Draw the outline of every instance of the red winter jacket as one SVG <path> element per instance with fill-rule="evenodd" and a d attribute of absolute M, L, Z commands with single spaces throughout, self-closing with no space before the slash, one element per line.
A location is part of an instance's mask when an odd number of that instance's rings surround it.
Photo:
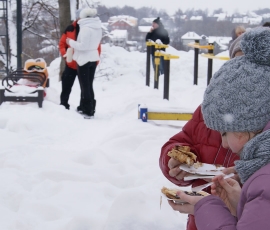
<path fill-rule="evenodd" d="M 165 177 L 175 184 L 179 186 L 187 186 L 191 185 L 194 187 L 206 183 L 204 180 L 182 181 L 184 180 L 179 181 L 169 175 L 168 162 L 170 158 L 167 154 L 173 147 L 177 145 L 190 146 L 192 152 L 197 155 L 197 160 L 204 163 L 215 164 L 219 164 L 225 167 L 229 167 L 234 166 L 234 161 L 239 159 L 239 157 L 228 149 L 224 149 L 221 144 L 221 136 L 219 132 L 209 129 L 205 126 L 201 110 L 201 106 L 199 106 L 194 113 L 192 119 L 186 123 L 181 132 L 170 138 L 168 142 L 163 145 L 159 161 L 160 167 Z M 187 230 L 196 230 L 196 226 L 194 221 L 194 217 L 190 216 L 187 226 Z M 210 188 L 208 188 L 208 192 L 210 192 Z"/>
<path fill-rule="evenodd" d="M 74 21 L 72 24 L 67 27 L 65 31 L 62 35 L 59 42 L 59 50 L 62 56 L 63 56 L 66 54 L 66 50 L 70 47 L 66 42 L 66 39 L 69 38 L 76 41 L 79 31 L 79 26 L 77 23 L 77 21 Z M 72 62 L 66 62 L 66 63 L 69 67 L 73 69 L 77 69 L 77 65 L 76 61 L 73 60 Z M 101 52 L 101 44 L 100 43 L 98 49 L 99 55 Z"/>

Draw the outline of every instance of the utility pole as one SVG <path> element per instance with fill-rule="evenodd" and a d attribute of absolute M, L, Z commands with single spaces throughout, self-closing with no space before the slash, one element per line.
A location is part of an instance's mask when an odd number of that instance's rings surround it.
<path fill-rule="evenodd" d="M 17 0 L 17 69 L 21 69 L 22 67 L 22 0 Z"/>

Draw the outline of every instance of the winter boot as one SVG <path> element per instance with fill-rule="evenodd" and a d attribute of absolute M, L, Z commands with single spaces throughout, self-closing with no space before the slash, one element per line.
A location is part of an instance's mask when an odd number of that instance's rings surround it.
<path fill-rule="evenodd" d="M 71 106 L 67 103 L 65 103 L 61 102 L 60 105 L 63 105 L 68 111 L 70 107 Z"/>
<path fill-rule="evenodd" d="M 77 108 L 77 112 L 78 112 L 82 114 L 84 110 L 83 108 L 84 108 L 83 104 L 83 100 L 81 98 L 80 103 L 80 104 Z"/>
<path fill-rule="evenodd" d="M 95 98 L 93 101 L 92 107 L 92 111 L 93 115 L 95 114 L 96 102 Z"/>
<path fill-rule="evenodd" d="M 86 102 L 85 100 L 85 105 L 83 113 L 85 116 L 85 118 L 90 119 L 94 117 L 95 109 L 96 101 L 94 100 L 87 100 Z"/>

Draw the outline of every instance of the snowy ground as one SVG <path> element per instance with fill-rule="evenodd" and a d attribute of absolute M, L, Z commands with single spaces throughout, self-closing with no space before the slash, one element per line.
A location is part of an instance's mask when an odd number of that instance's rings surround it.
<path fill-rule="evenodd" d="M 200 57 L 199 86 L 193 86 L 193 52 L 185 53 L 169 48 L 168 53 L 180 55 L 181 59 L 172 61 L 171 66 L 170 101 L 163 100 L 163 80 L 161 76 L 159 90 L 153 90 L 153 75 L 151 79 L 151 87 L 145 87 L 145 54 L 137 52 L 130 53 L 121 48 L 115 47 L 103 46 L 102 60 L 97 73 L 97 77 L 94 83 L 97 103 L 96 115 L 94 120 L 86 120 L 74 110 L 78 104 L 80 92 L 77 80 L 70 99 L 71 110 L 65 110 L 59 103 L 59 97 L 61 90 L 61 85 L 58 81 L 58 74 L 59 58 L 51 63 L 49 69 L 50 82 L 51 86 L 47 90 L 47 96 L 40 110 L 36 103 L 3 103 L 0 108 L 0 133 L 1 137 L 0 154 L 0 229 L 7 230 L 118 230 L 165 230 L 185 229 L 187 217 L 173 211 L 164 200 L 160 210 L 160 188 L 164 186 L 173 187 L 171 183 L 164 178 L 159 168 L 158 161 L 161 147 L 170 137 L 180 131 L 185 122 L 162 121 L 151 121 L 144 123 L 137 119 L 137 112 L 138 104 L 145 103 L 148 107 L 181 108 L 185 112 L 193 111 L 201 102 L 206 85 L 207 59 Z M 218 69 L 224 61 L 214 61 L 214 70 Z"/>

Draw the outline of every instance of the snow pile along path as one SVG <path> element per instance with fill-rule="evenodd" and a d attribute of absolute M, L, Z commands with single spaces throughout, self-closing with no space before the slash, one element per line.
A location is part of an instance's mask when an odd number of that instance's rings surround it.
<path fill-rule="evenodd" d="M 153 75 L 151 79 L 151 87 L 145 87 L 145 54 L 137 52 L 130 53 L 119 47 L 110 47 L 106 45 L 103 50 L 101 63 L 98 68 L 94 85 L 97 103 L 95 120 L 85 120 L 75 110 L 80 98 L 80 91 L 78 81 L 76 81 L 70 98 L 71 110 L 65 110 L 59 103 L 59 97 L 61 90 L 61 83 L 57 81 L 60 58 L 50 64 L 49 73 L 51 86 L 47 90 L 47 96 L 43 104 L 43 108 L 39 109 L 36 103 L 3 103 L 0 107 L 0 133 L 1 137 L 0 154 L 0 214 L 1 230 L 77 230 L 88 229 L 99 230 L 104 229 L 113 230 L 184 229 L 187 217 L 171 210 L 165 200 L 160 210 L 160 187 L 165 186 L 173 186 L 162 174 L 159 168 L 158 161 L 161 147 L 170 137 L 180 131 L 184 122 L 175 122 L 169 121 L 163 122 L 153 121 L 144 123 L 137 119 L 137 109 L 139 103 L 145 103 L 150 106 L 158 106 L 165 109 L 174 108 L 184 108 L 192 111 L 200 104 L 206 84 L 207 60 L 201 59 L 199 86 L 193 86 L 193 52 L 185 53 L 169 48 L 170 53 L 180 55 L 181 59 L 172 61 L 171 70 L 170 101 L 163 100 L 163 77 L 161 77 L 160 90 L 153 90 Z M 214 66 L 216 70 L 222 63 L 216 62 Z"/>

